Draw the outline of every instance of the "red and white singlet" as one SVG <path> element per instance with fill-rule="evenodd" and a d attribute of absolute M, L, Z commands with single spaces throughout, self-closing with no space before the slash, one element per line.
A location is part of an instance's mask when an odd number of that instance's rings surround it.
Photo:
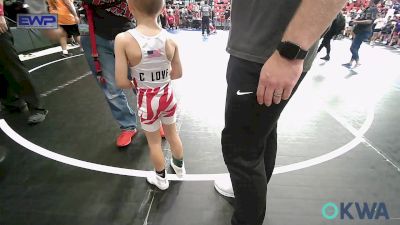
<path fill-rule="evenodd" d="M 171 124 L 176 122 L 176 114 L 177 102 L 174 96 L 171 86 L 170 72 L 171 68 L 171 63 L 167 57 L 165 47 L 167 39 L 167 33 L 164 29 L 157 36 L 146 36 L 142 34 L 135 29 L 132 29 L 127 32 L 132 35 L 139 44 L 142 54 L 141 62 L 137 65 L 131 68 L 134 85 L 136 86 L 138 93 L 137 92 L 138 115 L 140 119 L 142 127 L 145 131 L 152 132 L 157 131 L 160 127 L 161 124 Z"/>

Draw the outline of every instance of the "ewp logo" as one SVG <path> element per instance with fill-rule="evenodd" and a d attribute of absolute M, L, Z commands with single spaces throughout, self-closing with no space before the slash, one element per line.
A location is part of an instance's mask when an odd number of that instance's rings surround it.
<path fill-rule="evenodd" d="M 356 215 L 361 220 L 367 219 L 372 220 L 376 220 L 381 219 L 388 220 L 390 219 L 388 211 L 385 204 L 381 202 L 377 203 L 375 202 L 371 205 L 365 202 L 361 204 L 362 203 L 354 202 L 344 203 L 340 203 L 340 208 L 334 203 L 330 202 L 325 204 L 322 208 L 322 216 L 328 220 L 332 220 L 336 218 L 340 215 L 341 220 L 349 219 L 350 220 L 354 220 Z M 351 210 L 352 206 L 356 210 Z"/>
<path fill-rule="evenodd" d="M 20 28 L 27 28 L 46 29 L 57 29 L 58 27 L 58 18 L 56 14 L 18 14 L 17 17 L 17 27 Z"/>

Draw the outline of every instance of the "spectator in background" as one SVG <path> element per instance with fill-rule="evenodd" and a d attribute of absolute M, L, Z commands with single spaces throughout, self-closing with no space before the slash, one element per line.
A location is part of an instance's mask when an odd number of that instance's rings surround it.
<path fill-rule="evenodd" d="M 331 45 L 331 41 L 334 36 L 341 34 L 345 27 L 345 19 L 341 12 L 340 12 L 334 20 L 331 25 L 328 29 L 324 36 L 322 41 L 318 49 L 318 52 L 320 52 L 325 46 L 327 55 L 321 58 L 322 59 L 328 61 L 330 60 Z"/>
<path fill-rule="evenodd" d="M 388 7 L 388 9 L 392 7 L 393 3 L 391 0 L 386 0 L 384 4 L 387 9 Z"/>
<path fill-rule="evenodd" d="M 224 13 L 224 30 L 225 30 L 229 27 L 230 17 L 231 9 L 230 11 L 230 6 L 228 5 L 225 10 Z"/>
<path fill-rule="evenodd" d="M 371 38 L 370 45 L 374 45 L 376 40 L 380 39 L 380 38 L 382 31 L 382 30 L 386 24 L 386 18 L 385 20 L 384 15 L 380 14 L 376 20 L 374 22 L 373 35 Z"/>
<path fill-rule="evenodd" d="M 384 45 L 389 45 L 391 38 L 392 32 L 396 23 L 392 18 L 390 15 L 388 18 L 388 20 L 385 25 L 382 29 L 381 34 L 381 41 L 382 41 L 386 44 Z"/>
<path fill-rule="evenodd" d="M 112 114 L 114 118 L 119 124 L 121 131 L 117 138 L 116 143 L 117 147 L 124 147 L 129 145 L 137 132 L 136 128 L 137 126 L 136 116 L 134 112 L 128 104 L 127 99 L 122 89 L 118 88 L 115 81 L 115 69 L 114 46 L 114 40 L 117 34 L 131 29 L 135 26 L 132 22 L 133 16 L 129 11 L 127 3 L 124 1 L 106 0 L 84 0 L 84 2 L 90 5 L 94 12 L 94 21 L 97 49 L 102 69 L 102 75 L 105 80 L 105 84 L 101 84 L 99 83 L 109 105 Z M 82 45 L 85 51 L 85 56 L 95 77 L 96 75 L 96 71 L 93 58 L 91 54 L 91 44 L 88 36 L 82 36 Z"/>
<path fill-rule="evenodd" d="M 165 7 L 164 7 L 160 14 L 160 22 L 163 29 L 166 29 L 167 27 L 167 11 Z"/>
<path fill-rule="evenodd" d="M 352 66 L 355 61 L 355 67 L 358 67 L 360 65 L 359 58 L 359 50 L 363 41 L 367 40 L 372 34 L 372 27 L 373 23 L 377 16 L 378 12 L 376 5 L 381 0 L 371 0 L 368 7 L 363 11 L 357 19 L 352 21 L 355 26 L 353 31 L 355 35 L 350 50 L 352 54 L 351 60 L 347 63 L 342 65 L 349 68 L 353 67 Z"/>
<path fill-rule="evenodd" d="M 200 10 L 202 21 L 202 33 L 203 37 L 205 34 L 205 30 L 207 30 L 207 36 L 210 35 L 210 30 L 209 26 L 210 22 L 210 18 L 212 10 L 210 5 L 208 5 L 208 1 L 205 1 L 203 6 L 201 6 Z"/>
<path fill-rule="evenodd" d="M 172 12 L 168 13 L 167 18 L 168 27 L 171 29 L 172 29 L 176 28 L 175 17 L 174 13 L 173 15 L 173 10 Z"/>
<path fill-rule="evenodd" d="M 400 44 L 400 37 L 399 39 L 400 33 L 400 19 L 397 19 L 396 23 L 395 24 L 392 32 L 392 36 L 391 40 L 389 44 L 389 46 L 393 46 L 398 47 Z"/>
<path fill-rule="evenodd" d="M 177 30 L 180 26 L 180 13 L 179 6 L 176 6 L 174 11 L 175 23 L 175 24 Z"/>
<path fill-rule="evenodd" d="M 62 50 L 62 56 L 65 57 L 71 56 L 67 49 L 67 39 L 73 37 L 75 41 L 77 41 L 81 48 L 81 51 L 83 51 L 80 38 L 80 34 L 78 26 L 79 22 L 79 16 L 78 16 L 73 3 L 73 0 L 47 0 L 49 5 L 49 9 L 50 13 L 58 14 L 58 23 L 65 32 L 63 32 L 60 38 L 60 43 Z"/>
<path fill-rule="evenodd" d="M 3 0 L 0 0 L 0 102 L 2 107 L 9 111 L 18 110 L 22 110 L 27 105 L 30 113 L 28 120 L 28 124 L 35 124 L 43 122 L 48 114 L 48 110 L 44 109 L 42 101 L 30 78 L 29 72 L 25 66 L 21 61 L 14 46 L 13 36 L 6 21 L 3 8 Z"/>

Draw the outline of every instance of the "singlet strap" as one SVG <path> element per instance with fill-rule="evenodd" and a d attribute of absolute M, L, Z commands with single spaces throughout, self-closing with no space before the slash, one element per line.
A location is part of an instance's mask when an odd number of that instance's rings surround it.
<path fill-rule="evenodd" d="M 147 36 L 141 33 L 135 29 L 131 29 L 127 31 L 131 36 L 135 38 L 141 48 L 142 48 L 147 44 L 147 40 L 155 38 L 158 38 L 165 43 L 166 43 L 167 39 L 167 34 L 166 30 L 162 29 L 159 34 L 152 36 Z"/>

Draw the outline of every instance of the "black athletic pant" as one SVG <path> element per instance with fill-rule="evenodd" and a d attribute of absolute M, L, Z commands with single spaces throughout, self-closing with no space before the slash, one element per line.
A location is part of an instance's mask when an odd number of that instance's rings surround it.
<path fill-rule="evenodd" d="M 277 122 L 282 111 L 288 102 L 284 101 L 277 105 L 273 105 L 269 107 L 261 106 L 257 103 L 256 94 L 261 68 L 264 65 L 244 60 L 231 56 L 228 64 L 227 75 L 227 92 L 225 112 L 225 127 L 222 133 L 222 149 L 225 162 L 229 171 L 235 196 L 235 200 L 234 213 L 232 219 L 232 225 L 262 225 L 265 216 L 266 204 L 267 185 L 272 175 L 274 169 L 277 150 Z M 299 81 L 294 90 L 295 91 L 306 73 L 303 73 Z M 246 92 L 253 92 L 247 95 Z"/>
<path fill-rule="evenodd" d="M 203 35 L 206 28 L 207 31 L 207 33 L 209 36 L 210 32 L 209 26 L 210 20 L 209 16 L 203 16 L 202 19 L 202 33 Z"/>
<path fill-rule="evenodd" d="M 331 41 L 333 37 L 332 35 L 325 35 L 318 49 L 318 53 L 319 52 L 321 51 L 323 47 L 325 47 L 327 52 L 327 56 L 330 56 L 331 48 Z"/>
<path fill-rule="evenodd" d="M 26 68 L 19 58 L 17 53 L 14 47 L 14 42 L 13 37 L 9 29 L 6 33 L 0 34 L 0 99 L 4 100 L 12 95 L 15 95 L 27 102 L 29 109 L 42 109 L 43 107 L 42 103 L 39 96 L 36 91 L 30 79 L 28 70 Z"/>

